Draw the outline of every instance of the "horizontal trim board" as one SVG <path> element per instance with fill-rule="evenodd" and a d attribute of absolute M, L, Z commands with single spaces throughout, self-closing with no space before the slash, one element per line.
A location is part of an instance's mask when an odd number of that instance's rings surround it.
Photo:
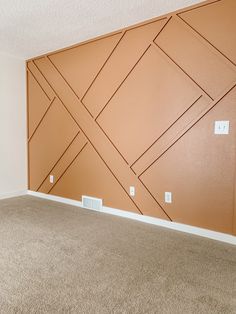
<path fill-rule="evenodd" d="M 100 212 L 117 216 L 127 218 L 146 223 L 166 228 L 187 233 L 219 241 L 234 245 L 236 245 L 236 238 L 235 236 L 210 230 L 183 224 L 164 220 L 143 215 L 137 214 L 119 209 L 103 206 L 101 210 L 88 209 L 82 206 L 82 202 L 74 200 L 61 197 L 28 190 L 27 194 L 33 196 L 45 199 L 62 203 L 74 206 L 83 208 L 87 210 L 99 211 Z"/>

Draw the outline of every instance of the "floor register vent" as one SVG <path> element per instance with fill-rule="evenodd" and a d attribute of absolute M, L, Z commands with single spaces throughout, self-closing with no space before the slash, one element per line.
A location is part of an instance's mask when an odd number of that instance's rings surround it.
<path fill-rule="evenodd" d="M 101 210 L 103 205 L 102 204 L 102 199 L 92 197 L 88 196 L 84 196 L 83 194 L 82 199 L 82 206 L 89 209 L 100 210 Z"/>

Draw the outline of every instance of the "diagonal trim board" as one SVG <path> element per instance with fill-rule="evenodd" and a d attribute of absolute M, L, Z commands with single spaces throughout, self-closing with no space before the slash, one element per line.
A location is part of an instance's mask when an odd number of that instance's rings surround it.
<path fill-rule="evenodd" d="M 208 96 L 214 100 L 218 97 L 220 93 L 235 81 L 236 78 L 235 69 L 229 61 L 222 55 L 215 50 L 197 34 L 192 31 L 180 18 L 173 17 L 163 32 L 156 38 L 155 43 L 158 47 L 172 59 L 176 61 L 175 62 Z M 193 67 L 195 61 L 198 65 L 198 67 Z M 178 38 L 178 40 L 174 40 L 173 38 Z M 171 36 L 172 40 L 168 40 Z M 188 46 L 188 50 L 184 48 Z"/>
<path fill-rule="evenodd" d="M 35 63 L 32 62 L 28 63 L 27 70 L 35 77 L 37 77 L 37 81 L 39 85 L 51 101 L 55 98 L 55 94 L 54 92 L 48 83 L 44 78 L 43 76 L 34 64 Z"/>
<path fill-rule="evenodd" d="M 78 150 L 82 141 L 68 142 L 62 155 L 55 159 L 53 153 L 69 127 L 62 131 L 63 120 L 57 129 L 50 128 L 58 121 L 55 113 L 54 118 L 50 116 L 50 110 L 43 115 L 41 126 L 36 129 L 29 143 L 36 142 L 32 150 L 40 160 L 39 172 L 29 169 L 29 182 L 38 176 L 42 186 L 37 190 L 31 185 L 29 189 L 80 201 L 82 194 L 100 197 L 107 206 L 188 224 L 236 235 L 236 204 L 234 191 L 235 187 L 235 141 L 236 119 L 235 94 L 230 92 L 236 83 L 236 67 L 218 48 L 228 46 L 233 59 L 236 45 L 232 40 L 223 45 L 228 32 L 233 36 L 233 31 L 236 25 L 234 18 L 227 24 L 227 16 L 231 16 L 233 0 L 209 0 L 202 5 L 177 11 L 74 46 L 40 56 L 28 61 L 28 75 L 33 75 L 49 101 L 60 102 L 66 115 L 71 117 L 71 121 L 87 144 L 81 155 Z M 228 136 L 214 136 L 214 121 L 230 120 L 230 131 Z M 34 93 L 32 109 L 36 113 L 38 109 L 37 89 L 30 88 L 28 81 L 28 103 L 30 93 Z M 166 204 L 165 191 L 172 191 L 172 204 Z M 47 175 L 54 175 L 58 184 L 54 190 Z M 113 38 L 119 39 L 111 50 L 105 43 Z M 142 180 L 144 172 L 150 173 L 148 183 Z M 215 28 L 209 24 L 212 15 L 217 14 L 214 22 Z M 109 193 L 97 188 L 103 183 Z M 127 200 L 122 204 L 115 201 L 121 197 Z M 98 67 L 97 53 L 103 59 Z M 197 12 L 203 13 L 205 21 L 199 18 Z M 189 17 L 188 21 L 193 27 L 181 17 Z M 220 40 L 219 34 L 224 34 L 224 40 Z M 28 116 L 29 123 L 33 123 L 32 117 Z M 41 132 L 43 124 L 44 136 L 40 137 Z M 121 192 L 119 198 L 115 186 Z M 42 123 L 49 120 L 49 126 Z M 51 132 L 58 133 L 52 138 Z M 132 197 L 132 185 L 135 190 Z M 212 45 L 217 38 L 216 46 Z M 220 104 L 214 107 L 220 99 Z M 44 172 L 44 177 L 39 173 Z"/>
<path fill-rule="evenodd" d="M 49 105 L 39 121 L 38 122 L 34 130 L 31 135 L 30 135 L 28 139 L 28 143 L 30 143 L 31 140 L 37 131 L 46 116 L 48 112 L 52 106 L 56 98 L 55 97 L 50 101 Z"/>
<path fill-rule="evenodd" d="M 124 35 L 111 56 L 109 56 L 106 63 L 98 75 L 96 79 L 87 92 L 82 101 L 92 114 L 94 117 L 98 117 L 101 112 L 113 96 L 115 91 L 118 89 L 120 84 L 126 77 L 138 61 L 140 57 L 146 50 L 149 47 L 150 43 L 163 28 L 167 21 L 166 17 L 165 18 L 149 23 L 141 27 L 136 27 L 130 30 L 125 31 Z M 106 89 L 102 87 L 106 85 Z"/>
<path fill-rule="evenodd" d="M 129 186 L 136 186 L 136 197 L 132 200 L 143 214 L 155 216 L 159 218 L 170 220 L 168 215 L 156 201 L 129 167 L 120 155 L 118 155 L 114 147 L 99 127 L 94 121 L 83 105 L 76 96 L 48 58 L 42 58 L 35 61 L 35 64 L 48 82 L 82 131 L 108 167 L 128 195 Z"/>
<path fill-rule="evenodd" d="M 40 85 L 32 73 L 30 71 L 27 73 L 28 95 L 28 121 L 29 119 L 28 128 L 28 138 L 30 139 L 33 135 L 35 132 L 37 128 L 51 104 L 51 102 L 49 98 Z"/>
<path fill-rule="evenodd" d="M 43 182 L 38 190 L 38 192 L 46 193 L 50 193 L 51 190 L 54 186 L 60 179 L 67 170 L 75 158 L 76 158 L 87 143 L 87 142 L 85 138 L 81 132 L 79 132 L 68 147 L 64 153 L 54 166 L 50 171 L 50 173 L 53 173 L 54 177 L 54 183 L 50 183 L 48 179 L 49 174 L 47 176 Z"/>
<path fill-rule="evenodd" d="M 174 66 L 168 59 L 164 58 L 151 46 L 142 57 L 139 62 L 124 82 L 103 113 L 96 121 L 130 165 L 133 164 L 146 149 L 168 128 L 177 119 L 201 96 L 201 92 L 182 72 L 178 67 Z M 137 136 L 141 129 L 141 135 L 137 146 Z M 123 137 L 121 134 L 121 127 L 122 131 Z"/>
<path fill-rule="evenodd" d="M 94 80 L 97 74 L 105 64 L 107 60 L 107 55 L 110 55 L 116 47 L 122 36 L 122 32 L 114 35 L 97 40 L 95 40 L 88 44 L 83 45 L 66 50 L 61 53 L 57 53 L 50 55 L 50 59 L 61 74 L 79 98 L 82 99 L 86 92 L 89 88 Z M 96 58 L 94 58 L 93 50 L 96 50 Z"/>
<path fill-rule="evenodd" d="M 131 219 L 141 222 L 150 224 L 170 229 L 191 234 L 223 242 L 234 245 L 236 245 L 236 236 L 201 228 L 188 225 L 165 220 L 143 215 L 141 215 L 113 208 L 103 206 L 99 212 L 103 213 Z M 60 197 L 42 193 L 32 191 L 28 190 L 25 194 L 53 201 L 70 205 L 86 209 L 87 210 L 94 210 L 82 207 L 82 202 Z"/>
<path fill-rule="evenodd" d="M 55 184 L 49 192 L 51 194 L 80 201 L 83 194 L 91 196 L 94 195 L 98 198 L 103 199 L 104 206 L 119 208 L 140 214 L 140 212 L 118 183 L 117 181 L 99 156 L 90 143 L 87 144 L 70 164 L 59 180 Z"/>
<path fill-rule="evenodd" d="M 188 131 L 199 121 L 210 111 L 234 88 L 235 88 L 236 84 L 234 83 L 225 91 L 213 102 L 206 102 L 205 107 L 194 119 L 187 124 L 186 125 L 180 132 L 176 132 L 175 136 L 174 136 L 169 140 L 171 141 L 166 141 L 165 146 L 161 145 L 160 141 L 155 142 L 142 156 L 142 158 L 138 160 L 132 166 L 135 172 L 138 173 L 139 177 L 156 161 L 172 146 Z M 167 131 L 163 136 L 167 135 L 168 137 Z"/>
<path fill-rule="evenodd" d="M 30 180 L 30 188 L 37 190 L 49 172 L 71 142 L 74 137 L 78 132 L 78 126 L 67 112 L 62 104 L 59 99 L 56 99 L 44 119 L 35 135 L 32 139 L 29 144 L 29 156 L 30 158 L 29 167 L 31 175 Z M 60 137 L 57 135 L 60 134 Z M 47 151 L 47 154 L 44 152 Z"/>
<path fill-rule="evenodd" d="M 229 0 L 227 1 L 219 1 L 213 2 L 208 5 L 196 7 L 185 11 L 177 15 L 195 32 L 211 45 L 215 49 L 231 62 L 232 64 L 236 65 L 235 46 L 230 45 L 231 42 L 235 41 L 235 36 L 234 32 L 230 33 L 230 29 L 234 29 L 236 13 L 235 7 L 235 0 Z M 228 6 L 230 7 L 230 10 L 227 10 Z M 227 36 L 224 36 L 224 33 L 227 33 Z M 210 19 L 211 23 L 208 23 Z"/>

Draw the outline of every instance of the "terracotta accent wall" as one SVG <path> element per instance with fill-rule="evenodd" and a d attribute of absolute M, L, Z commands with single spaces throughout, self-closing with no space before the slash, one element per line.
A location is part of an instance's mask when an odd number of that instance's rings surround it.
<path fill-rule="evenodd" d="M 222 0 L 206 2 L 87 42 L 27 61 L 28 98 L 28 143 L 29 165 L 29 189 L 36 191 L 78 200 L 84 195 L 102 198 L 106 206 L 219 231 L 236 235 L 236 206 L 235 202 L 236 176 L 236 0 Z M 228 135 L 214 135 L 214 124 L 215 120 L 230 120 L 230 131 Z M 164 194 L 167 190 L 173 193 L 172 203 L 164 203 Z M 129 195 L 129 187 L 134 185 L 136 192 L 134 197 Z M 50 184 L 49 175 L 54 175 L 55 182 Z"/>

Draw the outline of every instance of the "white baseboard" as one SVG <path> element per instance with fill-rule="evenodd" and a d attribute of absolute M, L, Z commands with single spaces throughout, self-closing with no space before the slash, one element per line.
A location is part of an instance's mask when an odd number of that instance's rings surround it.
<path fill-rule="evenodd" d="M 236 238 L 235 236 L 210 230 L 192 226 L 179 223 L 172 222 L 160 219 L 142 215 L 118 209 L 103 206 L 102 210 L 99 210 L 99 212 L 110 214 L 131 219 L 146 223 L 147 223 L 175 230 L 211 239 L 231 244 L 236 245 Z M 54 201 L 71 205 L 83 208 L 82 202 L 57 196 L 36 192 L 28 190 L 28 195 L 30 195 Z"/>
<path fill-rule="evenodd" d="M 16 191 L 5 193 L 0 194 L 0 200 L 10 198 L 21 196 L 26 195 L 28 194 L 28 190 L 20 190 Z"/>

